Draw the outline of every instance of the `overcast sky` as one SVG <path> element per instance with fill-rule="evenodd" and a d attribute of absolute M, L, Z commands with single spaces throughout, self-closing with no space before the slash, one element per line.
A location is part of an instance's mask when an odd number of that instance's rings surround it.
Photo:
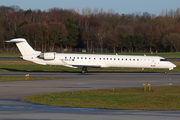
<path fill-rule="evenodd" d="M 124 14 L 140 13 L 147 12 L 151 14 L 154 14 L 158 16 L 162 11 L 163 10 L 171 10 L 169 9 L 176 10 L 179 6 L 180 8 L 180 0 L 0 0 L 0 6 L 4 5 L 5 6 L 17 5 L 22 9 L 26 10 L 30 9 L 35 10 L 35 9 L 46 10 L 56 7 L 65 9 L 69 9 L 74 8 L 75 10 L 78 9 L 81 11 L 83 8 L 87 8 L 87 7 L 92 9 L 95 8 L 99 8 L 97 9 L 103 8 L 104 11 L 108 11 L 108 9 L 113 9 L 115 13 Z"/>

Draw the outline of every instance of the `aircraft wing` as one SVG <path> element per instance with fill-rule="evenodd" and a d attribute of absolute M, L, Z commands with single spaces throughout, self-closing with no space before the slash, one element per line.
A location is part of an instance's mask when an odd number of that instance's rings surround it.
<path fill-rule="evenodd" d="M 99 65 L 70 65 L 77 68 L 85 68 L 83 67 L 90 68 L 101 68 L 101 66 Z"/>
<path fill-rule="evenodd" d="M 59 59 L 65 64 L 63 65 L 68 67 L 75 68 L 85 68 L 83 67 L 90 68 L 101 68 L 101 65 L 89 65 L 85 64 L 87 65 L 83 64 L 69 64 L 62 59 Z"/>

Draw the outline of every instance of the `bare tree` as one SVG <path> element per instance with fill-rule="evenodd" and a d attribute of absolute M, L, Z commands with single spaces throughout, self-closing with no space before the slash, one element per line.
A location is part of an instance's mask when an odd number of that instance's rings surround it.
<path fill-rule="evenodd" d="M 99 44 L 101 49 L 101 54 L 103 51 L 103 46 L 105 38 L 107 34 L 105 28 L 103 27 L 99 27 L 101 28 L 96 28 L 96 30 L 94 32 L 95 39 L 97 40 Z"/>
<path fill-rule="evenodd" d="M 49 36 L 49 43 L 48 41 L 49 45 L 50 51 L 53 51 L 55 43 L 58 43 L 62 41 L 66 40 L 67 36 L 67 33 L 65 25 L 61 23 L 50 23 L 49 26 L 50 31 Z"/>
<path fill-rule="evenodd" d="M 13 12 L 19 12 L 20 11 L 20 7 L 17 5 L 13 5 L 9 7 L 13 9 Z"/>
<path fill-rule="evenodd" d="M 41 44 L 42 48 L 43 49 L 41 50 L 46 52 L 47 46 L 47 41 L 49 41 L 49 39 L 50 29 L 48 24 L 44 22 L 42 25 L 43 33 L 43 38 Z"/>
<path fill-rule="evenodd" d="M 98 8 L 94 8 L 93 10 L 93 14 L 96 15 L 98 14 Z"/>
<path fill-rule="evenodd" d="M 116 28 L 120 35 L 121 34 L 124 36 L 130 35 L 134 35 L 134 31 L 133 27 L 132 27 L 128 25 L 120 25 Z"/>
<path fill-rule="evenodd" d="M 114 54 L 116 52 L 116 48 L 120 45 L 118 44 L 121 44 L 121 42 L 119 38 L 117 30 L 111 30 L 113 31 L 109 31 L 107 35 L 107 44 L 111 49 L 112 47 Z"/>

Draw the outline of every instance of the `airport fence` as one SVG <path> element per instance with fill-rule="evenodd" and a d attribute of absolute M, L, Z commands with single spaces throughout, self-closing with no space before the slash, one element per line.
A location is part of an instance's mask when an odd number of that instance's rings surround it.
<path fill-rule="evenodd" d="M 70 48 L 66 49 L 62 48 L 55 48 L 54 47 L 53 52 L 62 53 L 118 53 L 125 52 L 123 53 L 130 52 L 136 52 L 140 53 L 149 52 L 149 50 L 147 49 L 143 49 L 136 51 L 132 51 L 132 50 L 130 51 L 126 49 L 118 50 L 115 51 L 115 52 L 111 49 L 106 48 L 102 49 L 102 52 L 100 48 L 93 48 L 89 50 L 84 48 Z M 18 48 L 0 48 L 0 53 L 20 53 Z M 35 48 L 35 50 L 45 52 L 50 52 L 50 49 L 45 49 Z"/>

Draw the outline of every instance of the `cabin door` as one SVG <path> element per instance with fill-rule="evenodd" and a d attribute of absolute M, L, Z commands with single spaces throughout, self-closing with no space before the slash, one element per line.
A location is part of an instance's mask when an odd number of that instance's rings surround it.
<path fill-rule="evenodd" d="M 154 68 L 156 67 L 156 60 L 154 59 L 152 59 L 151 63 L 151 67 Z"/>

